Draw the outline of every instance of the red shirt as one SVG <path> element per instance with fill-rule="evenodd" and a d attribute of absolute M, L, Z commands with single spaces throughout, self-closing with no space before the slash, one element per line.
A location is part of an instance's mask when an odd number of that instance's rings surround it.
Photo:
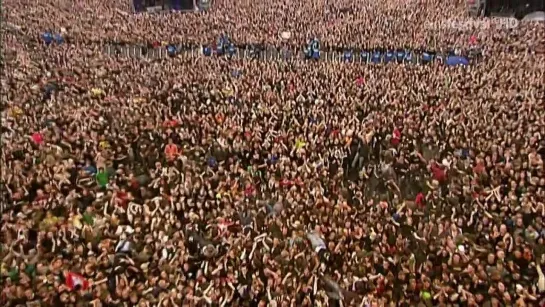
<path fill-rule="evenodd" d="M 440 182 L 444 182 L 446 179 L 446 174 L 444 170 L 436 163 L 433 163 L 431 166 L 431 170 L 433 175 L 433 179 L 434 179 Z"/>
<path fill-rule="evenodd" d="M 219 234 L 220 236 L 226 234 L 228 234 L 228 228 L 233 225 L 234 225 L 234 223 L 230 221 L 224 221 L 220 223 L 218 223 L 218 228 Z"/>
<path fill-rule="evenodd" d="M 290 187 L 288 186 L 290 186 L 294 183 L 293 182 L 287 179 L 284 179 L 280 182 L 281 186 L 287 187 L 286 186 Z"/>
<path fill-rule="evenodd" d="M 43 144 L 44 140 L 42 133 L 36 132 L 32 135 L 32 139 L 35 144 L 39 145 Z"/>
<path fill-rule="evenodd" d="M 120 205 L 125 208 L 128 202 L 128 194 L 124 192 L 120 191 L 116 193 L 116 198 L 120 200 Z"/>
<path fill-rule="evenodd" d="M 416 197 L 415 202 L 419 207 L 423 207 L 424 206 L 425 198 L 424 194 L 422 193 L 418 193 Z"/>
<path fill-rule="evenodd" d="M 481 162 L 479 162 L 473 169 L 473 171 L 477 174 L 482 174 L 485 170 L 484 164 Z"/>
<path fill-rule="evenodd" d="M 178 126 L 178 124 L 179 124 L 177 120 L 166 120 L 163 124 L 164 127 L 173 127 L 171 128 Z"/>
<path fill-rule="evenodd" d="M 138 189 L 139 188 L 140 184 L 136 178 L 133 178 L 130 183 L 131 187 L 135 189 Z"/>
<path fill-rule="evenodd" d="M 356 79 L 356 84 L 359 86 L 363 85 L 363 84 L 365 81 L 366 80 L 362 77 L 360 77 Z"/>
<path fill-rule="evenodd" d="M 376 287 L 376 291 L 377 295 L 382 295 L 382 294 L 385 290 L 385 285 L 383 281 L 381 280 L 379 280 Z"/>
<path fill-rule="evenodd" d="M 172 160 L 175 159 L 179 152 L 178 149 L 177 145 L 173 144 L 167 144 L 165 148 L 165 153 L 168 159 Z"/>
<path fill-rule="evenodd" d="M 252 196 L 255 190 L 253 186 L 254 185 L 248 185 L 245 189 L 245 194 L 247 197 Z"/>
<path fill-rule="evenodd" d="M 401 133 L 399 129 L 395 128 L 393 132 L 393 135 L 391 140 L 391 144 L 396 146 L 397 145 L 400 143 L 401 137 Z"/>

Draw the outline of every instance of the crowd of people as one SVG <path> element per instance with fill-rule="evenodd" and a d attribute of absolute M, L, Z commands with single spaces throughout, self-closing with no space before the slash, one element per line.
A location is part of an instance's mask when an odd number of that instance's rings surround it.
<path fill-rule="evenodd" d="M 130 14 L 126 1 L 5 1 L 2 15 L 1 170 L 2 219 L 1 228 L 1 302 L 2 306 L 467 306 L 542 306 L 545 289 L 545 84 L 544 23 L 528 22 L 510 30 L 498 27 L 429 27 L 448 20 L 465 20 L 465 1 L 359 1 L 214 1 L 211 11 L 196 13 Z M 161 41 L 202 45 L 214 41 L 223 32 L 240 44 L 302 45 L 311 37 L 319 37 L 324 46 L 359 47 L 468 48 L 476 43 L 484 52 L 483 59 L 469 66 L 387 64 L 363 65 L 321 61 L 265 61 L 219 57 L 137 58 L 105 53 L 104 45 L 113 42 L 144 44 Z M 40 38 L 44 30 L 62 34 L 66 42 L 45 46 Z M 283 30 L 292 32 L 289 40 L 279 34 Z"/>

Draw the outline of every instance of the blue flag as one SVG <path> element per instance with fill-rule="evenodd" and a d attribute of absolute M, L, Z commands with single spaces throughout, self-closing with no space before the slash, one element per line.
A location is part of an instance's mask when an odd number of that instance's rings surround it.
<path fill-rule="evenodd" d="M 46 33 L 42 34 L 42 38 L 45 44 L 49 45 L 50 44 L 53 42 L 53 35 L 49 32 L 44 32 Z"/>

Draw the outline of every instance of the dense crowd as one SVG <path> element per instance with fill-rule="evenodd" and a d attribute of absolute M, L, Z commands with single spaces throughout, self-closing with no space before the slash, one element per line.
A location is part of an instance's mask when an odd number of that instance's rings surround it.
<path fill-rule="evenodd" d="M 428 27 L 448 19 L 466 20 L 463 1 L 441 2 L 435 0 L 362 2 L 215 1 L 209 13 L 129 14 L 125 1 L 7 1 L 3 3 L 1 191 L 2 195 L 1 305 L 12 306 L 340 306 L 540 306 L 545 292 L 545 86 L 544 23 L 522 23 L 515 29 Z M 324 46 L 368 46 L 466 48 L 471 36 L 484 51 L 483 60 L 470 66 L 387 64 L 365 65 L 312 61 L 264 61 L 210 57 L 130 58 L 103 53 L 103 45 L 109 42 L 147 43 L 157 41 L 206 44 L 225 32 L 236 42 L 299 45 L 316 35 Z M 44 30 L 62 33 L 67 42 L 45 46 L 39 37 Z M 292 31 L 289 43 L 278 33 Z"/>

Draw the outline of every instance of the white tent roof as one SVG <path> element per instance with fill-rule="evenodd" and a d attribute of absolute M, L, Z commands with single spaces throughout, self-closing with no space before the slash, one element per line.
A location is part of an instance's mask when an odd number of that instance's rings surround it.
<path fill-rule="evenodd" d="M 541 11 L 537 11 L 526 15 L 523 19 L 525 21 L 545 21 L 545 12 Z"/>

